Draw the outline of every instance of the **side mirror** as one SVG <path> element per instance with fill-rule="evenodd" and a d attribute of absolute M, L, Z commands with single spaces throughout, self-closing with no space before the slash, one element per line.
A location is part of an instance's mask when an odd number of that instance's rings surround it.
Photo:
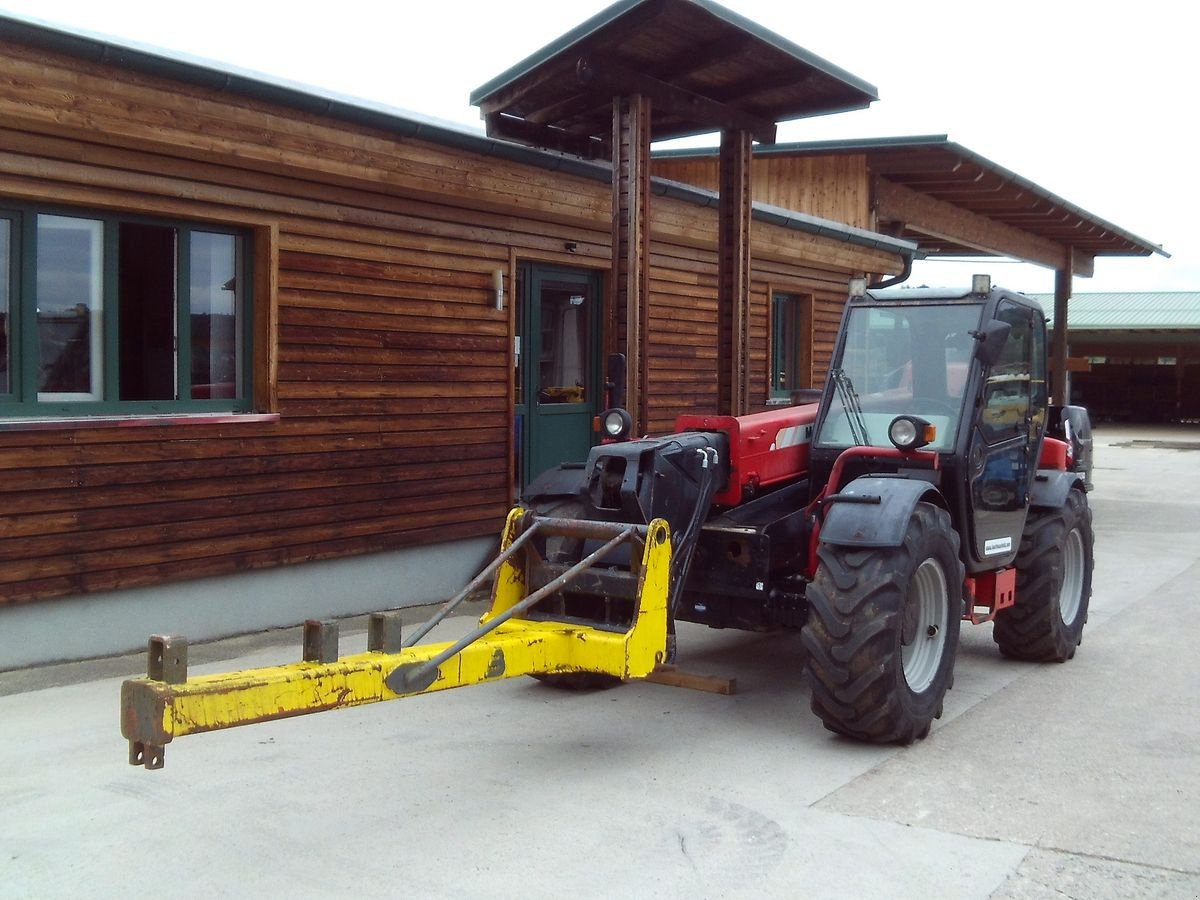
<path fill-rule="evenodd" d="M 993 319 L 983 326 L 982 330 L 970 332 L 977 342 L 975 350 L 975 356 L 988 366 L 994 366 L 1000 358 L 1012 328 L 1010 324 L 997 319 Z"/>

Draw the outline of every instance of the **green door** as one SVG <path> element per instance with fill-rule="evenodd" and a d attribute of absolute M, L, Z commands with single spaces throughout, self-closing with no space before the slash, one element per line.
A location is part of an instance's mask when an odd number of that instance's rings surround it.
<path fill-rule="evenodd" d="M 522 265 L 518 285 L 515 428 L 518 488 L 522 488 L 540 473 L 563 462 L 584 462 L 594 441 L 593 418 L 599 411 L 599 314 L 600 294 L 598 274 L 586 271 L 535 264 Z"/>

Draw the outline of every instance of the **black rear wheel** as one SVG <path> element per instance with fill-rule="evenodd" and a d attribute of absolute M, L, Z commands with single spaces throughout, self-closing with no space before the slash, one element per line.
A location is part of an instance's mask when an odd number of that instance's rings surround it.
<path fill-rule="evenodd" d="M 1021 660 L 1064 662 L 1073 657 L 1081 640 L 1091 594 L 1093 561 L 1093 534 L 1090 510 L 1085 493 L 1072 489 L 1063 507 L 1056 509 L 1030 509 L 1017 558 L 1016 603 L 997 614 L 992 635 L 1003 655 Z"/>
<path fill-rule="evenodd" d="M 927 736 L 933 719 L 941 716 L 944 696 L 951 682 L 963 604 L 964 569 L 958 555 L 959 539 L 945 510 L 928 503 L 919 503 L 910 519 L 902 545 L 894 548 L 862 548 L 821 545 L 815 580 L 808 586 L 809 618 L 801 638 L 808 652 L 806 674 L 812 693 L 812 709 L 833 732 L 878 743 L 909 743 Z"/>

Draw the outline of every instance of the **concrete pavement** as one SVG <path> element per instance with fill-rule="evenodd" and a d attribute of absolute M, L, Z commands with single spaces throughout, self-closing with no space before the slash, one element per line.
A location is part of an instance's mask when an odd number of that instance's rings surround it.
<path fill-rule="evenodd" d="M 1200 570 L 1200 429 L 1160 431 L 1108 427 L 1097 432 L 1095 511 L 1098 558 L 1090 620 L 1077 658 L 1064 665 L 1030 665 L 1000 659 L 986 627 L 966 627 L 946 712 L 928 740 L 908 748 L 874 747 L 834 737 L 808 712 L 795 635 L 746 635 L 690 627 L 680 633 L 682 667 L 738 679 L 738 693 L 727 697 L 641 683 L 599 693 L 563 694 L 526 679 L 184 739 L 168 746 L 166 769 L 153 773 L 127 766 L 116 719 L 120 677 L 139 672 L 142 660 L 129 658 L 0 674 L 0 897 L 105 897 L 158 891 L 177 897 L 574 897 L 1187 898 L 1200 896 L 1200 677 L 1192 612 Z M 296 659 L 300 642 L 294 631 L 209 645 L 192 671 L 218 671 Z M 343 637 L 344 653 L 366 646 L 360 632 Z M 445 637 L 466 631 L 472 620 L 460 617 Z"/>

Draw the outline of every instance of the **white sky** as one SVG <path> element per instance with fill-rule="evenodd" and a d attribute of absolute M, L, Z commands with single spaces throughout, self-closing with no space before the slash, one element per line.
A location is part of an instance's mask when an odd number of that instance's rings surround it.
<path fill-rule="evenodd" d="M 1193 217 L 1198 204 L 1196 99 L 1200 70 L 1186 4 L 1156 0 L 1131 4 L 1097 0 L 1011 0 L 999 3 L 930 0 L 920 3 L 866 0 L 801 4 L 795 0 L 725 0 L 724 5 L 878 87 L 881 99 L 868 110 L 781 125 L 781 142 L 939 133 L 1123 229 L 1163 246 L 1173 257 L 1099 259 L 1094 279 L 1075 279 L 1074 291 L 1200 290 L 1200 256 Z M 471 91 L 606 6 L 605 0 L 511 0 L 495 2 L 341 0 L 336 3 L 210 0 L 196 4 L 141 0 L 0 0 L 6 11 L 200 57 L 478 127 L 478 112 L 467 103 Z M 961 284 L 975 271 L 991 271 L 997 283 L 1029 293 L 1054 289 L 1051 270 L 994 261 L 919 263 L 909 284 Z"/>

